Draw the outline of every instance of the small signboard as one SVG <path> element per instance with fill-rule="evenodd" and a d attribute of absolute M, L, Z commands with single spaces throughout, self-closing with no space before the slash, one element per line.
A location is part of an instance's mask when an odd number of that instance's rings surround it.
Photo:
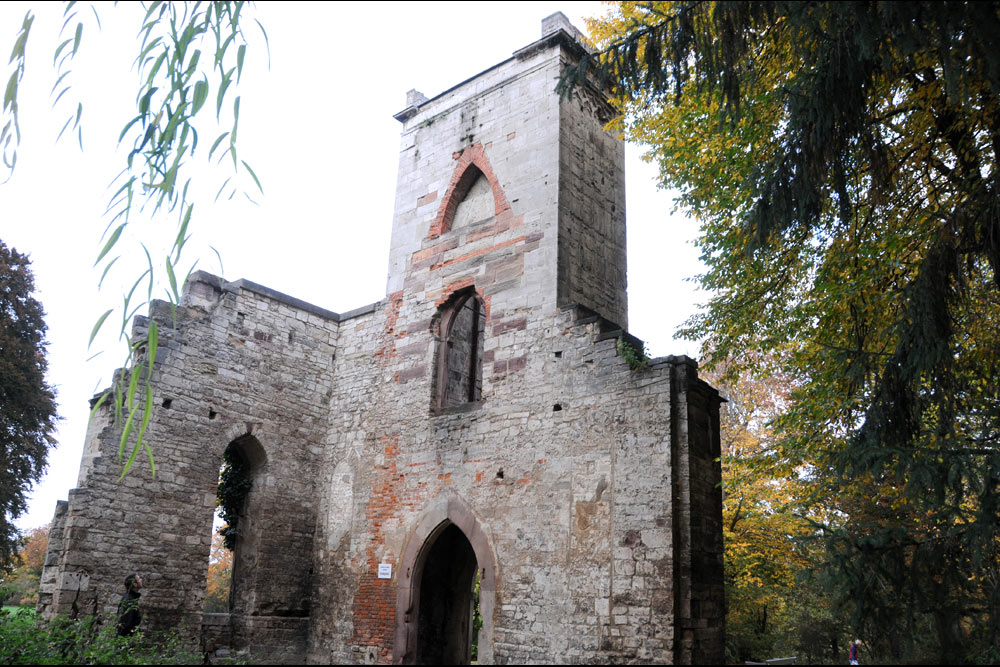
<path fill-rule="evenodd" d="M 377 577 L 380 579 L 391 579 L 392 573 L 392 565 L 389 563 L 380 563 L 378 566 Z"/>

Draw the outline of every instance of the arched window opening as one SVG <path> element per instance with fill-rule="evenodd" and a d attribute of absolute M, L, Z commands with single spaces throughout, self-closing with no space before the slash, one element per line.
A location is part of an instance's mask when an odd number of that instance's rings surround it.
<path fill-rule="evenodd" d="M 479 401 L 482 394 L 482 357 L 485 323 L 485 309 L 479 296 L 473 291 L 467 291 L 453 299 L 443 311 L 440 324 L 441 330 L 440 347 L 438 357 L 437 408 L 448 408 Z"/>
<path fill-rule="evenodd" d="M 474 642 L 473 630 L 482 625 L 481 618 L 477 623 L 477 583 L 478 563 L 472 546 L 462 531 L 455 524 L 450 524 L 438 534 L 431 545 L 426 546 L 427 552 L 423 561 L 419 589 L 416 655 L 416 664 L 468 664 L 477 657 L 472 652 Z"/>
<path fill-rule="evenodd" d="M 452 230 L 480 221 L 485 220 L 493 216 L 495 212 L 494 198 L 491 185 L 485 175 L 477 168 L 472 165 L 463 177 L 467 176 L 470 183 L 466 192 L 455 210 L 454 216 L 449 226 Z"/>
<path fill-rule="evenodd" d="M 216 490 L 217 508 L 214 516 L 212 541 L 206 585 L 205 612 L 225 613 L 242 610 L 246 605 L 245 595 L 241 595 L 241 589 L 248 588 L 247 583 L 252 579 L 256 538 L 251 507 L 251 498 L 255 479 L 259 474 L 266 459 L 263 449 L 258 441 L 249 434 L 232 441 L 224 452 Z"/>
<path fill-rule="evenodd" d="M 218 530 L 225 548 L 231 551 L 235 550 L 241 516 L 248 495 L 253 486 L 253 482 L 250 463 L 240 449 L 232 444 L 224 452 L 217 494 L 218 513 L 224 525 Z"/>

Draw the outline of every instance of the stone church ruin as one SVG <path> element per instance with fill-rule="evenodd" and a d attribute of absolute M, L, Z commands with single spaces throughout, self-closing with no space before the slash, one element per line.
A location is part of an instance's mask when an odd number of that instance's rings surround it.
<path fill-rule="evenodd" d="M 633 370 L 618 350 L 638 342 L 627 333 L 624 143 L 603 127 L 614 114 L 603 93 L 589 85 L 562 99 L 553 89 L 560 69 L 584 54 L 576 29 L 559 13 L 543 20 L 543 36 L 505 61 L 429 100 L 412 90 L 397 118 L 403 125 L 386 297 L 380 302 L 340 315 L 243 279 L 228 283 L 201 271 L 190 276 L 174 320 L 169 303 L 155 302 L 134 324 L 133 340 L 142 340 L 151 320 L 159 322 L 160 340 L 151 378 L 156 405 L 146 435 L 157 456 L 157 475 L 138 464 L 122 479 L 112 407 L 101 407 L 89 427 L 77 487 L 56 508 L 38 608 L 46 615 L 114 609 L 126 574 L 137 570 L 144 578 L 144 629 L 174 628 L 205 652 L 228 646 L 269 662 L 354 663 L 468 663 L 474 639 L 479 663 L 722 662 L 724 621 L 718 397 L 687 357 L 665 357 Z M 202 613 L 220 464 L 227 449 L 245 463 L 252 485 L 239 511 L 230 614 Z M 480 625 L 472 619 L 477 584 Z"/>

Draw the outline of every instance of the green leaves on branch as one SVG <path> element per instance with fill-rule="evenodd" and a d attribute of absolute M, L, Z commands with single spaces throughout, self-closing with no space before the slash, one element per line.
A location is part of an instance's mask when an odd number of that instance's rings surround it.
<path fill-rule="evenodd" d="M 253 485 L 251 464 L 237 445 L 231 444 L 225 451 L 223 457 L 223 465 L 217 490 L 217 504 L 220 510 L 220 516 L 224 525 L 219 530 L 225 548 L 231 551 L 235 549 L 237 537 L 239 533 L 240 518 L 248 495 Z"/>
<path fill-rule="evenodd" d="M 18 87 L 23 77 L 25 66 L 25 50 L 34 18 L 30 10 L 26 14 L 19 31 L 8 64 L 13 64 L 14 68 L 7 81 L 4 91 L 2 111 L 0 115 L 0 120 L 3 124 L 0 134 L 0 158 L 8 171 L 8 180 L 14 169 L 17 159 L 17 149 L 20 143 L 21 137 L 17 99 Z"/>
<path fill-rule="evenodd" d="M 648 365 L 649 360 L 645 350 L 645 344 L 637 345 L 631 340 L 622 337 L 617 340 L 617 350 L 619 354 L 626 362 L 632 371 L 637 371 L 645 369 Z"/>
<path fill-rule="evenodd" d="M 55 51 L 53 58 L 53 64 L 56 69 L 57 79 L 50 92 L 52 95 L 59 89 L 52 104 L 53 109 L 71 88 L 68 77 L 71 73 L 68 67 L 79 51 L 84 29 L 83 19 L 79 17 L 77 2 L 66 2 L 63 13 L 63 22 L 60 31 L 60 42 Z M 83 150 L 82 137 L 82 127 L 80 123 L 83 113 L 83 102 L 77 102 L 75 113 L 69 114 L 57 138 L 57 142 L 67 130 L 76 132 L 80 149 Z M 100 21 L 95 8 L 91 7 L 98 28 L 100 28 Z M 70 25 L 74 25 L 72 36 L 63 38 Z"/>
<path fill-rule="evenodd" d="M 118 454 L 119 462 L 124 459 L 128 444 L 132 439 L 132 449 L 124 463 L 121 475 L 122 479 L 131 468 L 141 448 L 146 452 L 153 477 L 156 473 L 155 459 L 148 441 L 144 437 L 154 410 L 152 387 L 150 383 L 159 344 L 159 328 L 156 321 L 150 319 L 145 339 L 130 343 L 128 363 L 118 373 L 112 389 L 105 392 L 98 398 L 91 410 L 91 420 L 110 397 L 114 402 L 115 423 L 122 423 Z M 95 327 L 95 332 L 112 311 L 107 311 Z M 141 390 L 143 399 L 138 399 Z M 127 374 L 128 382 L 123 381 Z"/>
<path fill-rule="evenodd" d="M 138 113 L 129 123 L 121 135 L 134 134 L 133 148 L 129 155 L 129 173 L 133 170 L 135 157 L 142 158 L 138 167 L 142 193 L 154 214 L 164 206 L 171 210 L 180 207 L 183 216 L 188 202 L 185 195 L 189 180 L 184 177 L 184 157 L 194 155 L 197 145 L 197 133 L 193 122 L 203 108 L 211 92 L 213 77 L 215 81 L 216 120 L 220 121 L 223 106 L 235 73 L 237 80 L 241 77 L 248 47 L 238 20 L 245 3 L 171 3 L 153 2 L 147 9 L 141 30 L 142 42 L 136 62 L 141 83 L 137 96 Z M 236 133 L 239 117 L 239 98 L 236 99 L 230 131 L 230 149 L 235 157 Z M 213 53 L 212 59 L 202 59 L 203 52 Z M 234 160 L 234 174 L 239 172 L 239 164 Z M 208 153 L 210 160 L 219 140 Z M 122 209 L 127 211 L 131 203 L 125 202 Z"/>
<path fill-rule="evenodd" d="M 153 2 L 147 6 L 141 24 L 139 53 L 135 61 L 140 83 L 135 97 L 137 113 L 123 128 L 118 142 L 132 142 L 125 167 L 114 183 L 118 185 L 107 209 L 115 228 L 98 255 L 97 264 L 105 263 L 104 276 L 118 257 L 110 254 L 132 222 L 131 214 L 136 201 L 154 218 L 161 213 L 177 212 L 177 232 L 162 264 L 168 286 L 167 297 L 173 310 L 179 302 L 183 278 L 191 272 L 177 274 L 183 250 L 191 235 L 194 205 L 188 194 L 191 181 L 187 169 L 199 146 L 196 125 L 214 89 L 217 122 L 221 121 L 224 103 L 243 73 L 248 47 L 239 19 L 245 7 L 245 2 L 181 3 Z M 119 455 L 124 458 L 129 437 L 136 440 L 124 465 L 123 475 L 133 464 L 141 446 L 145 450 L 155 474 L 152 452 L 144 438 L 153 407 L 150 379 L 157 334 L 156 322 L 151 320 L 146 354 L 152 355 L 148 369 L 136 367 L 138 344 L 132 341 L 125 370 L 116 378 L 116 417 L 124 418 Z M 259 179 L 247 162 L 236 160 L 240 97 L 234 98 L 231 128 L 223 132 L 208 152 L 208 161 L 227 136 L 233 168 L 222 184 L 236 192 L 238 176 L 245 170 L 258 190 L 262 191 Z M 126 329 L 139 308 L 149 303 L 158 275 L 144 245 L 149 266 L 123 299 L 121 336 L 126 337 Z M 132 297 L 141 280 L 148 279 L 146 299 L 136 304 Z M 128 414 L 120 413 L 123 402 Z"/>
<path fill-rule="evenodd" d="M 238 158 L 237 141 L 241 99 L 235 92 L 247 62 L 249 46 L 241 25 L 245 24 L 246 2 L 152 2 L 142 8 L 138 55 L 133 63 L 138 75 L 135 114 L 123 127 L 118 140 L 131 145 L 124 168 L 114 181 L 106 213 L 109 218 L 95 261 L 103 283 L 124 252 L 121 248 L 140 230 L 132 214 L 136 203 L 150 217 L 177 214 L 177 232 L 162 264 L 151 259 L 145 245 L 139 244 L 147 258 L 147 267 L 122 300 L 120 337 L 130 341 L 127 362 L 116 382 L 116 416 L 124 419 L 121 446 L 124 459 L 126 440 L 135 436 L 135 444 L 124 466 L 128 471 L 141 447 L 145 447 L 152 467 L 152 454 L 144 440 L 152 409 L 152 394 L 148 384 L 152 366 L 144 371 L 136 365 L 139 347 L 127 333 L 135 314 L 151 300 L 153 289 L 161 275 L 154 267 L 164 267 L 172 313 L 178 304 L 183 280 L 190 272 L 179 271 L 184 247 L 191 235 L 194 205 L 188 194 L 191 183 L 188 168 L 198 151 L 198 118 L 204 118 L 209 99 L 215 100 L 216 123 L 229 121 L 222 114 L 232 98 L 232 124 L 219 135 L 206 157 L 211 162 L 223 141 L 229 140 L 217 161 L 228 155 L 232 166 L 219 191 L 233 197 L 245 181 L 262 194 L 262 183 L 247 161 Z M 20 137 L 18 94 L 25 70 L 27 45 L 36 16 L 28 11 L 23 20 L 8 62 L 12 69 L 6 80 L 0 112 L 0 155 L 9 173 L 15 168 Z M 99 31 L 102 23 L 95 8 L 88 12 L 75 2 L 67 2 L 63 7 L 58 44 L 53 52 L 54 82 L 49 93 L 54 108 L 72 98 L 72 64 L 81 49 L 91 16 Z M 82 150 L 83 102 L 74 100 L 59 135 L 75 133 Z M 92 343 L 112 313 L 103 313 L 95 322 L 88 341 Z M 149 280 L 144 300 L 135 295 L 142 280 Z M 156 323 L 151 323 L 148 345 L 155 348 Z M 266 31 L 254 18 L 268 49 Z M 136 6 L 122 6 L 121 11 L 133 11 Z"/>

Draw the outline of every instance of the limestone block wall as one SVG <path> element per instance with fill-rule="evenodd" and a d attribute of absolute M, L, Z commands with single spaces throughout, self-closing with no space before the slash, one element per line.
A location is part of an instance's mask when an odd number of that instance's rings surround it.
<path fill-rule="evenodd" d="M 406 324 L 398 320 L 399 301 L 388 299 L 374 305 L 364 313 L 343 320 L 335 369 L 337 381 L 328 405 L 328 427 L 317 489 L 320 511 L 316 527 L 314 546 L 315 579 L 312 594 L 312 611 L 309 656 L 311 662 L 344 662 L 350 654 L 346 647 L 357 635 L 359 644 L 365 646 L 375 643 L 367 638 L 371 628 L 356 622 L 355 609 L 363 609 L 377 617 L 380 601 L 372 587 L 375 576 L 365 579 L 360 576 L 363 562 L 378 560 L 378 554 L 368 552 L 371 547 L 358 539 L 359 521 L 372 494 L 364 471 L 387 445 L 380 437 L 387 429 L 373 427 L 379 421 L 391 421 L 395 405 L 382 402 L 378 387 L 394 383 L 396 370 L 391 362 L 394 353 L 389 342 L 397 335 L 406 336 Z"/>
<path fill-rule="evenodd" d="M 676 624 L 681 634 L 677 643 L 676 661 L 694 664 L 717 662 L 721 659 L 724 636 L 725 604 L 722 582 L 724 577 L 721 471 L 719 423 L 720 400 L 716 392 L 697 378 L 695 365 L 691 361 L 679 367 L 674 379 L 674 412 L 678 421 L 677 440 L 687 445 L 679 448 L 672 471 L 672 489 L 678 520 L 675 525 L 676 552 L 674 577 L 678 592 L 675 604 Z"/>
<path fill-rule="evenodd" d="M 404 121 L 389 268 L 388 294 L 401 291 L 413 272 L 441 262 L 443 253 L 487 237 L 513 245 L 530 236 L 526 243 L 540 241 L 541 250 L 532 257 L 520 257 L 512 247 L 507 254 L 494 256 L 494 263 L 484 269 L 496 275 L 498 284 L 506 281 L 509 272 L 525 269 L 534 277 L 530 289 L 523 289 L 518 297 L 520 306 L 555 303 L 556 237 L 535 237 L 543 226 L 552 226 L 558 205 L 559 149 L 559 101 L 552 88 L 559 71 L 559 48 L 548 48 L 513 58 L 397 117 Z M 462 160 L 471 161 L 474 150 L 477 164 L 487 169 L 495 196 L 504 198 L 494 211 L 497 215 L 450 232 L 440 229 L 440 215 Z M 485 261 L 481 256 L 452 253 L 440 274 L 448 276 Z"/>
<path fill-rule="evenodd" d="M 593 96 L 560 101 L 552 86 L 571 45 L 558 33 L 516 53 L 514 58 L 428 101 L 414 95 L 415 104 L 397 116 L 404 123 L 387 299 L 370 316 L 342 322 L 339 344 L 357 351 L 338 360 L 330 426 L 320 512 L 329 518 L 317 526 L 317 576 L 309 657 L 314 662 L 412 662 L 418 649 L 415 614 L 421 556 L 442 521 L 459 525 L 471 541 L 483 572 L 484 627 L 479 639 L 479 662 L 673 661 L 681 656 L 678 620 L 707 595 L 721 595 L 721 578 L 692 580 L 688 574 L 692 515 L 714 507 L 715 497 L 701 498 L 702 486 L 674 497 L 674 459 L 687 459 L 688 387 L 700 387 L 708 415 L 718 398 L 683 360 L 664 361 L 635 374 L 618 355 L 608 319 L 626 323 L 622 143 L 602 129 L 603 102 Z M 471 290 L 482 300 L 485 312 L 481 401 L 442 408 L 435 396 L 444 348 L 441 321 L 449 302 Z M 492 216 L 449 224 L 466 191 L 482 212 L 480 184 L 463 192 L 466 169 L 486 177 L 493 199 Z M 698 547 L 698 555 L 721 562 L 721 543 Z M 392 566 L 391 578 L 378 578 L 379 564 Z M 704 653 L 721 657 L 721 642 Z"/>

